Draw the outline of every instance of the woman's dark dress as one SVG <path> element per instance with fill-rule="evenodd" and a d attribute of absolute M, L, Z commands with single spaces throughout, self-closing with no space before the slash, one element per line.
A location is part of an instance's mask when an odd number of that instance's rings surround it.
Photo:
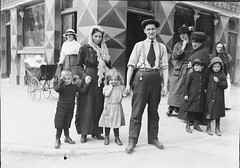
<path fill-rule="evenodd" d="M 89 88 L 87 93 L 83 95 L 79 95 L 77 103 L 77 109 L 75 119 L 75 123 L 76 129 L 78 134 L 88 135 L 89 134 L 101 134 L 103 133 L 103 129 L 99 127 L 98 128 L 98 123 L 103 110 L 104 101 L 104 97 L 102 92 L 103 90 L 103 81 L 100 87 L 98 87 L 98 80 L 97 71 L 98 73 L 97 65 L 98 67 L 97 54 L 96 52 L 90 45 L 86 44 L 80 48 L 78 55 L 78 64 L 77 62 L 78 69 L 77 74 L 81 77 L 79 78 L 83 79 L 87 76 L 90 76 L 92 79 L 89 85 Z M 110 62 L 106 64 L 109 68 L 111 63 Z"/>

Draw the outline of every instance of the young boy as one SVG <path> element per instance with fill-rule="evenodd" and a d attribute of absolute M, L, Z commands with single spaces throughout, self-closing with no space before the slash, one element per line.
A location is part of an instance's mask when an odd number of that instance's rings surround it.
<path fill-rule="evenodd" d="M 205 109 L 205 99 L 206 81 L 206 77 L 203 71 L 205 64 L 201 59 L 195 59 L 193 63 L 193 71 L 189 73 L 186 79 L 186 81 L 184 89 L 184 98 L 183 107 L 185 112 L 187 112 L 187 119 L 186 130 L 188 133 L 192 133 L 192 131 L 190 127 L 190 122 L 194 121 L 194 129 L 201 132 L 203 131 L 199 126 L 197 122 L 197 121 L 202 119 L 202 114 L 204 113 Z"/>
<path fill-rule="evenodd" d="M 211 120 L 215 119 L 216 121 L 215 125 L 216 123 L 215 133 L 219 136 L 221 136 L 220 128 L 220 118 L 225 116 L 225 112 L 224 95 L 224 90 L 228 87 L 225 73 L 223 71 L 223 63 L 220 57 L 214 57 L 211 61 L 210 65 L 209 66 L 209 73 L 207 91 L 206 102 L 207 108 L 205 118 L 206 116 L 207 122 L 207 131 L 206 129 L 207 134 L 212 135 L 213 135 L 213 133 L 211 129 Z"/>
<path fill-rule="evenodd" d="M 57 108 L 54 121 L 55 123 L 56 133 L 56 137 L 55 148 L 59 148 L 61 144 L 60 138 L 61 138 L 62 131 L 64 128 L 64 132 L 65 138 L 64 142 L 71 144 L 75 144 L 75 143 L 69 136 L 69 130 L 73 116 L 75 103 L 75 97 L 76 93 L 77 93 L 81 94 L 86 92 L 88 88 L 88 84 L 90 83 L 90 80 L 86 80 L 86 83 L 84 83 L 78 78 L 73 79 L 73 73 L 70 69 L 66 69 L 61 72 L 61 77 L 59 83 L 55 86 L 55 90 L 59 93 L 59 98 L 57 104 Z M 72 82 L 75 81 L 75 83 Z"/>

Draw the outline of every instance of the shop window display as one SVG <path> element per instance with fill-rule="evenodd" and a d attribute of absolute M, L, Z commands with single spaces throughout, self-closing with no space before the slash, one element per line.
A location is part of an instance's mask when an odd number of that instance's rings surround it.
<path fill-rule="evenodd" d="M 45 11 L 44 4 L 39 4 L 37 5 L 36 5 L 25 8 L 24 12 L 23 23 L 23 27 L 24 27 L 23 31 L 24 43 L 24 47 L 39 47 L 44 46 L 44 31 L 45 27 L 44 14 Z"/>

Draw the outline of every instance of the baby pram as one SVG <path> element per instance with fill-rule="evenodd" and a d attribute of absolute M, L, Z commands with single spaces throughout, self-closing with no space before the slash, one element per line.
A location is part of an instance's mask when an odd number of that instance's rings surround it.
<path fill-rule="evenodd" d="M 43 95 L 47 98 L 49 98 L 51 94 L 51 96 L 56 99 L 58 98 L 58 95 L 53 88 L 58 80 L 58 77 L 55 75 L 57 67 L 57 64 L 43 65 L 40 66 L 40 68 L 30 66 L 27 61 L 24 61 L 26 73 L 25 80 L 25 82 L 27 86 L 27 92 L 30 99 L 38 102 L 41 98 L 41 94 L 43 93 Z"/>

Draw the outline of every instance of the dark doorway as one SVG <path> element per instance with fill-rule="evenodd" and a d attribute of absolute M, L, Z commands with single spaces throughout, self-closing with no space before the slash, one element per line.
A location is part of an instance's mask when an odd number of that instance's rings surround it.
<path fill-rule="evenodd" d="M 175 8 L 174 17 L 174 32 L 176 33 L 178 32 L 178 28 L 179 28 L 184 25 L 189 26 L 194 26 L 194 22 L 193 15 L 194 13 L 192 9 L 186 7 L 178 6 Z M 179 41 L 181 40 L 179 36 L 180 35 L 174 35 L 173 40 L 173 45 L 172 47 Z"/>
<path fill-rule="evenodd" d="M 126 65 L 124 66 L 127 66 L 128 61 L 133 48 L 136 43 L 145 39 L 146 37 L 145 32 L 144 34 L 143 29 L 141 25 L 141 22 L 146 19 L 153 18 L 150 16 L 148 16 L 140 14 L 132 13 L 128 12 L 127 17 L 127 27 L 126 44 Z M 126 69 L 127 71 L 127 68 Z"/>
<path fill-rule="evenodd" d="M 231 82 L 232 83 L 234 83 L 234 76 L 235 68 L 236 52 L 237 36 L 238 35 L 234 33 L 230 33 L 229 31 L 228 36 L 228 45 L 227 50 L 229 54 L 230 54 L 232 58 L 232 62 L 230 64 L 229 71 Z"/>
<path fill-rule="evenodd" d="M 6 74 L 8 78 L 11 72 L 11 38 L 10 29 L 10 25 L 7 25 L 6 28 L 6 57 L 7 65 L 6 63 L 7 68 L 6 66 L 7 71 Z"/>

